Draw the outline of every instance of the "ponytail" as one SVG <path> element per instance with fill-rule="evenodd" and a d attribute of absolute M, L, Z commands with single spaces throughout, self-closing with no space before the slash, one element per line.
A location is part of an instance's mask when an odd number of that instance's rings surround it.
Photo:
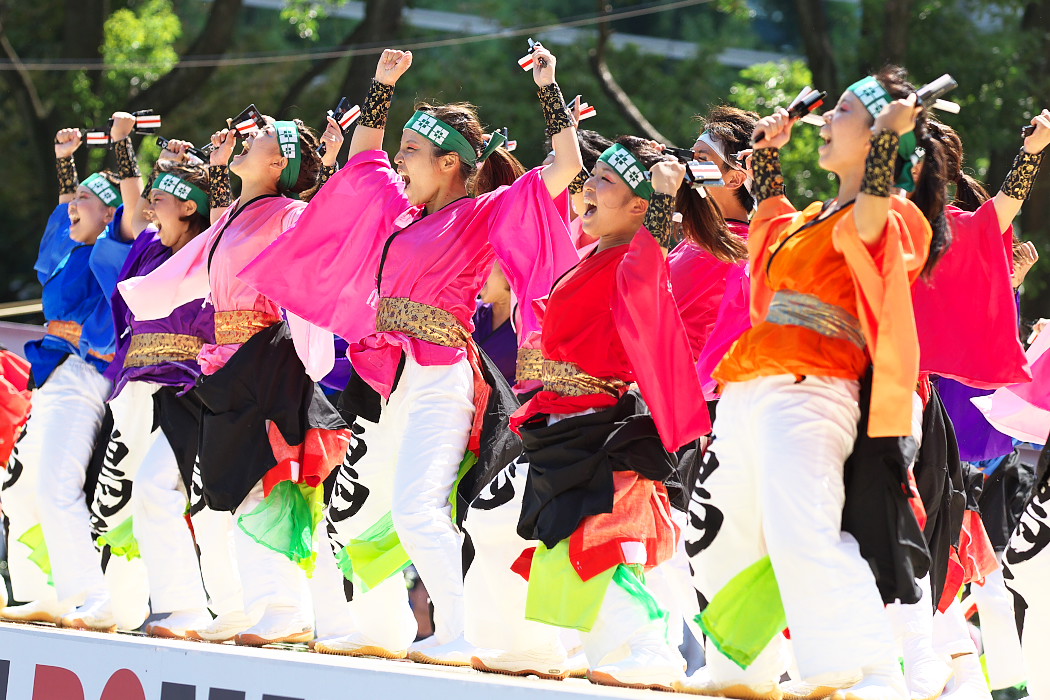
<path fill-rule="evenodd" d="M 711 196 L 703 197 L 687 185 L 683 185 L 679 190 L 676 199 L 676 210 L 682 214 L 682 227 L 685 238 L 706 251 L 722 262 L 735 263 L 746 259 L 748 255 L 747 245 L 744 239 L 734 233 L 728 226 L 717 204 Z"/>
<path fill-rule="evenodd" d="M 526 172 L 525 167 L 505 148 L 499 147 L 483 162 L 472 179 L 468 184 L 468 189 L 475 197 L 493 191 L 501 186 L 510 185 Z"/>
<path fill-rule="evenodd" d="M 964 153 L 961 139 L 953 128 L 933 118 L 927 118 L 927 131 L 930 138 L 939 142 L 943 147 L 945 158 L 945 179 L 955 185 L 955 195 L 954 204 L 965 211 L 974 211 L 991 197 L 983 185 L 964 171 Z"/>
<path fill-rule="evenodd" d="M 954 203 L 961 209 L 968 211 L 974 211 L 991 198 L 991 196 L 979 181 L 967 174 L 960 171 L 957 177 L 954 181 L 956 188 Z"/>

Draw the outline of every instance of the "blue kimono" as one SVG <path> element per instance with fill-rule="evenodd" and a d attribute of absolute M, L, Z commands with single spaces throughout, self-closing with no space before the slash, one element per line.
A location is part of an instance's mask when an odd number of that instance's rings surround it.
<path fill-rule="evenodd" d="M 66 338 L 50 333 L 42 339 L 25 343 L 25 353 L 32 365 L 33 378 L 40 387 L 68 355 L 76 354 L 103 373 L 109 363 L 108 356 L 115 351 L 115 334 L 110 301 L 121 269 L 131 247 L 131 241 L 125 241 L 119 233 L 123 207 L 118 208 L 114 219 L 93 245 L 77 243 L 69 237 L 70 224 L 67 203 L 58 205 L 50 217 L 42 239 L 37 261 L 34 267 L 43 286 L 43 309 L 47 322 L 58 321 L 71 322 L 81 326 L 79 343 L 75 345 Z"/>

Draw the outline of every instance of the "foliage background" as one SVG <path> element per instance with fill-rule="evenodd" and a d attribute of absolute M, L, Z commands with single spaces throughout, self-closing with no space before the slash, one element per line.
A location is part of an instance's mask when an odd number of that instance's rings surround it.
<path fill-rule="evenodd" d="M 397 21 L 402 9 L 434 9 L 475 15 L 509 28 L 597 15 L 604 5 L 593 0 L 534 0 L 528 3 L 473 0 L 367 0 L 364 21 L 329 16 L 326 3 L 294 0 L 251 7 L 241 0 L 0 0 L 0 60 L 107 61 L 112 70 L 0 72 L 0 176 L 6 186 L 0 189 L 0 302 L 38 297 L 40 290 L 32 270 L 38 239 L 56 196 L 51 138 L 58 127 L 102 125 L 115 109 L 162 107 L 165 135 L 204 143 L 210 133 L 252 101 L 268 114 L 297 116 L 318 128 L 343 93 L 358 102 L 374 67 L 374 55 L 314 62 L 309 53 L 349 44 L 393 45 L 451 36 Z M 675 145 L 688 146 L 698 134 L 693 116 L 723 101 L 763 113 L 790 100 L 802 86 L 812 83 L 834 95 L 864 72 L 892 59 L 910 67 L 918 84 L 950 71 L 961 85 L 951 97 L 963 105 L 962 114 L 944 118 L 961 132 L 967 147 L 969 169 L 996 189 L 1020 143 L 1018 129 L 1050 99 L 1050 0 L 715 0 L 609 24 L 612 31 L 695 42 L 697 55 L 684 61 L 640 54 L 635 48 L 609 49 L 604 56 L 616 81 L 645 117 Z M 492 126 L 507 126 L 519 143 L 518 157 L 529 166 L 543 158 L 542 120 L 531 81 L 515 64 L 526 42 L 518 36 L 418 50 L 413 68 L 399 84 L 391 121 L 395 125 L 409 116 L 415 99 L 468 100 L 480 105 L 483 119 Z M 553 45 L 559 59 L 559 81 L 568 97 L 580 93 L 600 110 L 586 125 L 610 136 L 638 131 L 609 98 L 589 61 L 598 37 L 590 26 L 573 45 Z M 1029 275 L 1022 311 L 1027 320 L 1050 315 L 1050 176 L 1045 176 L 1018 221 L 1022 236 L 1035 240 L 1044 258 Z M 817 130 L 802 126 L 784 156 L 790 196 L 800 205 L 834 191 L 834 181 L 816 167 Z M 185 56 L 216 55 L 234 58 L 263 53 L 295 53 L 296 61 L 200 69 L 180 62 Z M 739 69 L 715 60 L 728 47 L 780 52 L 786 59 Z M 80 150 L 76 158 L 83 174 L 102 166 L 104 152 Z M 141 160 L 150 166 L 158 151 L 148 136 L 138 145 Z M 644 3 L 616 0 L 616 10 Z"/>

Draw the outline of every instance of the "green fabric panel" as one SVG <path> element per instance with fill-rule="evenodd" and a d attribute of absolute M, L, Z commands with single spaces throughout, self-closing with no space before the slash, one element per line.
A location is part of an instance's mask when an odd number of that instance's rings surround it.
<path fill-rule="evenodd" d="M 703 612 L 695 618 L 703 631 L 721 652 L 742 668 L 747 668 L 776 635 L 781 633 L 787 626 L 787 621 L 774 571 L 770 559 L 768 555 L 739 573 L 721 589 Z"/>
<path fill-rule="evenodd" d="M 364 592 L 377 586 L 388 578 L 401 572 L 411 564 L 411 560 L 404 549 L 393 525 L 391 512 L 387 514 L 357 538 L 353 540 L 337 554 L 337 564 L 346 579 L 352 582 L 357 590 Z"/>
<path fill-rule="evenodd" d="M 139 546 L 133 532 L 133 517 L 128 517 L 119 525 L 100 535 L 96 540 L 99 547 L 109 546 L 113 555 L 123 557 L 130 561 L 140 557 Z"/>
<path fill-rule="evenodd" d="M 37 524 L 25 532 L 17 541 L 28 547 L 31 551 L 29 561 L 38 566 L 48 577 L 48 584 L 53 586 L 52 572 L 48 550 L 41 525 Z"/>
<path fill-rule="evenodd" d="M 531 567 L 526 607 L 526 619 L 587 632 L 593 628 L 609 585 L 618 567 L 613 567 L 589 580 L 584 582 L 571 564 L 569 556 L 569 540 L 563 540 L 549 551 L 542 543 L 538 543 Z"/>
<path fill-rule="evenodd" d="M 452 508 L 451 517 L 453 523 L 457 522 L 458 501 L 457 497 L 460 484 L 463 478 L 478 461 L 478 455 L 473 452 L 468 450 L 465 454 L 461 462 L 457 476 L 452 488 L 449 499 Z"/>
<path fill-rule="evenodd" d="M 632 597 L 647 613 L 651 622 L 663 621 L 666 635 L 668 630 L 669 612 L 661 606 L 655 597 L 645 584 L 644 568 L 639 565 L 622 565 L 616 566 L 613 581 Z"/>
<path fill-rule="evenodd" d="M 238 517 L 238 526 L 256 542 L 287 557 L 311 574 L 316 564 L 316 555 L 313 549 L 314 530 L 320 518 L 318 504 L 323 495 L 322 490 L 285 480 L 274 486 L 270 494 L 250 513 Z"/>

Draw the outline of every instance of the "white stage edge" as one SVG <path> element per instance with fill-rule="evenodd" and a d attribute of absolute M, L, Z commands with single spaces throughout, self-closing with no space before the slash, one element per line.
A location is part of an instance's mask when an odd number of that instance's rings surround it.
<path fill-rule="evenodd" d="M 520 700 L 528 698 L 654 698 L 654 692 L 593 686 L 584 680 L 552 681 L 484 674 L 465 668 L 446 668 L 400 662 L 321 655 L 287 648 L 253 648 L 162 640 L 128 635 L 93 633 L 0 622 L 0 700 L 446 700 Z"/>

